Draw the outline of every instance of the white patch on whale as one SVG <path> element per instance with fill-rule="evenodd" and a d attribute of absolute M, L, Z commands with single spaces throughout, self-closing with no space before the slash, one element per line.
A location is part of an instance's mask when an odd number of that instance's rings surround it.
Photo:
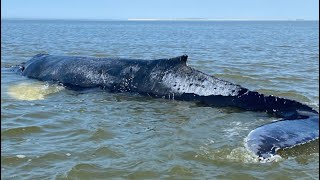
<path fill-rule="evenodd" d="M 240 90 L 240 86 L 212 77 L 206 76 L 203 75 L 202 77 L 198 76 L 182 76 L 178 74 L 172 73 L 167 73 L 163 76 L 162 80 L 163 84 L 164 85 L 169 88 L 172 89 L 173 93 L 180 94 L 187 93 L 191 93 L 196 94 L 200 96 L 218 95 L 227 96 L 234 96 L 238 95 L 238 91 Z"/>

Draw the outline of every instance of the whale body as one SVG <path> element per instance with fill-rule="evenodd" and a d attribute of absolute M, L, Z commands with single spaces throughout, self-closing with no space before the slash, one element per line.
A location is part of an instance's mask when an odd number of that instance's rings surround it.
<path fill-rule="evenodd" d="M 289 148 L 315 140 L 319 138 L 319 119 L 318 112 L 312 108 L 306 105 L 296 101 L 270 95 L 266 95 L 250 90 L 241 86 L 212 76 L 195 69 L 187 65 L 187 55 L 172 58 L 151 60 L 137 59 L 103 58 L 72 56 L 60 56 L 44 54 L 38 54 L 26 62 L 19 65 L 18 70 L 21 75 L 39 80 L 59 83 L 68 88 L 76 90 L 90 88 L 101 88 L 109 92 L 133 92 L 156 98 L 162 98 L 186 101 L 194 101 L 210 107 L 233 107 L 251 111 L 262 111 L 282 119 L 278 121 L 261 126 L 251 131 L 246 139 L 246 147 L 252 152 L 262 158 L 267 158 L 277 153 L 277 149 Z"/>

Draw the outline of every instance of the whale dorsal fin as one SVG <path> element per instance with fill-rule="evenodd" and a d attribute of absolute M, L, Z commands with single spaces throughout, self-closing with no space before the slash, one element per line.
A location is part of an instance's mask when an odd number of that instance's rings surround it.
<path fill-rule="evenodd" d="M 184 55 L 180 56 L 180 61 L 184 62 L 185 64 L 187 61 L 188 57 L 185 53 Z"/>
<path fill-rule="evenodd" d="M 182 63 L 182 64 L 186 65 L 186 64 L 188 57 L 185 53 L 184 55 L 173 58 L 168 59 L 168 60 L 179 64 Z"/>

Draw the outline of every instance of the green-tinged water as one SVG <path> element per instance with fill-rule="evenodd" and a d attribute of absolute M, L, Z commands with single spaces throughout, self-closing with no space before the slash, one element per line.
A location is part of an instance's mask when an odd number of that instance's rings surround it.
<path fill-rule="evenodd" d="M 260 162 L 245 149 L 244 141 L 249 132 L 259 126 L 277 119 L 260 112 L 239 111 L 234 109 L 202 107 L 191 102 L 157 99 L 126 93 L 112 94 L 99 90 L 92 90 L 77 92 L 65 89 L 63 87 L 25 78 L 14 73 L 7 68 L 27 60 L 37 53 L 46 53 L 58 55 L 71 55 L 152 59 L 173 57 L 185 54 L 189 56 L 188 65 L 207 73 L 260 92 L 293 99 L 319 110 L 319 23 L 314 21 L 282 22 L 184 22 L 156 21 L 152 22 L 116 21 L 33 21 L 1 20 L 1 179 L 319 179 L 319 141 L 314 142 L 283 151 L 269 162 Z"/>

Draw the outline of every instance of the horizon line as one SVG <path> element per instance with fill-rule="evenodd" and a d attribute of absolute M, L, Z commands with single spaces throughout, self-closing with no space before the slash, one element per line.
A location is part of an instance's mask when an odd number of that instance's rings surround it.
<path fill-rule="evenodd" d="M 53 20 L 78 21 L 319 21 L 319 19 L 305 19 L 301 18 L 291 19 L 238 19 L 234 18 L 236 19 L 210 18 L 95 18 L 46 18 L 33 18 L 13 17 L 1 17 L 1 20 Z"/>

